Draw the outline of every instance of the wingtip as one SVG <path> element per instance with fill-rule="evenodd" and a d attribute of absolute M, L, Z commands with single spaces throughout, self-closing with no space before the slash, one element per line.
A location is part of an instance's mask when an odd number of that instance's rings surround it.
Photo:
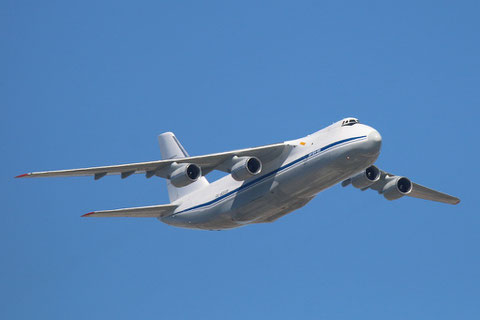
<path fill-rule="evenodd" d="M 15 176 L 15 178 L 19 178 L 26 177 L 31 175 L 31 173 L 27 173 L 23 174 Z"/>
<path fill-rule="evenodd" d="M 82 217 L 87 217 L 95 213 L 96 212 L 90 212 L 88 213 L 87 213 L 81 216 Z"/>

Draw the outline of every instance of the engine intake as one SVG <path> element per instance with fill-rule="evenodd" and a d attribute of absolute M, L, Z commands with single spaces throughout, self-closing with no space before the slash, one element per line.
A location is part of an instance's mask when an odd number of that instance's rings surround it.
<path fill-rule="evenodd" d="M 383 187 L 383 194 L 386 199 L 391 200 L 395 200 L 400 198 L 408 194 L 412 191 L 412 183 L 408 178 L 404 177 L 395 177 Z"/>
<path fill-rule="evenodd" d="M 237 158 L 235 163 L 232 167 L 231 174 L 234 179 L 238 181 L 243 181 L 247 179 L 260 173 L 262 169 L 262 163 L 258 158 L 254 157 L 240 157 L 242 158 Z"/>
<path fill-rule="evenodd" d="M 171 173 L 169 178 L 172 184 L 176 187 L 183 187 L 188 185 L 198 180 L 198 178 L 202 176 L 202 172 L 200 167 L 195 164 L 180 164 L 180 166 Z"/>
<path fill-rule="evenodd" d="M 352 184 L 355 188 L 364 189 L 370 186 L 374 183 L 380 179 L 381 173 L 379 169 L 376 166 L 372 165 L 360 173 L 351 178 L 351 182 Z"/>

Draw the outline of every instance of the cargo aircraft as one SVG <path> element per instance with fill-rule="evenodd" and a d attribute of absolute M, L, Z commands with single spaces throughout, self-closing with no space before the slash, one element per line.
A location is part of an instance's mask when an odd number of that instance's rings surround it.
<path fill-rule="evenodd" d="M 413 182 L 407 177 L 395 175 L 379 169 L 374 164 L 379 155 L 382 139 L 380 134 L 372 127 L 362 124 L 355 118 L 346 118 L 306 137 L 281 143 L 200 156 L 189 156 L 173 133 L 167 132 L 158 136 L 162 160 L 109 166 L 54 171 L 34 172 L 17 176 L 18 178 L 49 177 L 92 176 L 97 180 L 107 175 L 120 175 L 122 179 L 141 172 L 147 179 L 155 176 L 167 179 L 167 186 L 170 204 L 89 212 L 82 217 L 152 217 L 170 225 L 186 228 L 212 230 L 228 229 L 255 223 L 272 222 L 289 213 L 304 206 L 323 190 L 340 183 L 344 186 L 350 185 L 363 191 L 369 189 L 375 190 L 390 201 L 406 196 L 452 204 L 461 202 L 458 198 L 433 190 Z M 205 176 L 215 169 L 228 174 L 210 184 Z"/>

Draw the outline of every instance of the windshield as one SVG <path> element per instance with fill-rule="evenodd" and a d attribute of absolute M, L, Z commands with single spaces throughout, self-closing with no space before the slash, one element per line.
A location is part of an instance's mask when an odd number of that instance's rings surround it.
<path fill-rule="evenodd" d="M 355 124 L 359 123 L 358 119 L 352 118 L 348 118 L 350 119 L 346 119 L 342 122 L 342 126 L 351 126 Z"/>

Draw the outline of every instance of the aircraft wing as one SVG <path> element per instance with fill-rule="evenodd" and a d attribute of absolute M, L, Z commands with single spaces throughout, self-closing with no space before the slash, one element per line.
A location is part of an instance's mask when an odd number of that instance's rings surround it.
<path fill-rule="evenodd" d="M 370 169 L 374 171 L 378 170 L 379 177 L 373 179 L 373 173 L 371 176 L 372 181 L 368 182 L 367 174 L 363 171 L 355 176 L 346 180 L 342 183 L 342 187 L 351 184 L 363 191 L 369 189 L 375 190 L 379 193 L 384 195 L 388 200 L 394 200 L 403 196 L 407 196 L 450 204 L 457 204 L 461 201 L 459 198 L 437 191 L 410 181 L 410 179 L 392 174 L 379 169 L 374 166 L 370 166 L 366 171 Z M 398 184 L 404 184 L 403 187 Z M 403 188 L 403 192 L 399 190 Z"/>
<path fill-rule="evenodd" d="M 283 152 L 287 145 L 283 143 L 269 145 L 263 146 L 207 155 L 163 160 L 107 166 L 85 168 L 62 170 L 53 171 L 33 172 L 20 175 L 15 178 L 34 177 L 60 177 L 83 176 L 94 176 L 96 181 L 106 175 L 120 175 L 125 178 L 133 174 L 145 173 L 148 179 L 154 175 L 166 178 L 167 174 L 166 170 L 160 170 L 168 167 L 173 163 L 188 163 L 195 164 L 201 167 L 203 176 L 213 170 L 218 170 L 228 172 L 229 168 L 221 165 L 235 156 L 241 157 L 244 156 L 256 157 L 265 164 L 273 160 Z"/>
<path fill-rule="evenodd" d="M 423 199 L 440 202 L 451 204 L 458 204 L 460 201 L 460 199 L 444 193 L 431 189 L 415 183 L 413 183 L 412 191 L 407 196 Z"/>
<path fill-rule="evenodd" d="M 156 217 L 154 218 L 164 217 L 172 214 L 177 207 L 176 205 L 155 205 L 151 206 L 128 208 L 118 209 L 114 210 L 96 211 L 88 213 L 81 217 Z"/>

